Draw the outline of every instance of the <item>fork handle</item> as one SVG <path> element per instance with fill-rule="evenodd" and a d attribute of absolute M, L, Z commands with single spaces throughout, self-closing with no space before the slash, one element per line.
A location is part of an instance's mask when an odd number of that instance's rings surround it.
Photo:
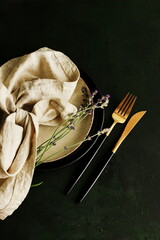
<path fill-rule="evenodd" d="M 107 161 L 105 161 L 105 162 L 101 167 L 99 171 L 97 173 L 93 179 L 87 187 L 87 188 L 83 193 L 80 198 L 78 202 L 82 202 L 83 200 L 87 195 L 97 181 L 103 172 L 106 168 L 107 166 L 114 154 L 114 152 L 112 152 L 109 157 Z"/>
<path fill-rule="evenodd" d="M 74 182 L 68 190 L 67 189 L 66 195 L 68 195 L 74 187 L 81 177 L 88 167 L 99 150 L 107 138 L 108 136 L 107 134 L 103 139 L 100 144 L 96 150 L 93 155 L 85 166 L 82 170 L 78 176 L 75 180 Z"/>
<path fill-rule="evenodd" d="M 110 133 L 114 127 L 117 123 L 117 121 L 114 121 L 106 134 L 108 137 Z"/>

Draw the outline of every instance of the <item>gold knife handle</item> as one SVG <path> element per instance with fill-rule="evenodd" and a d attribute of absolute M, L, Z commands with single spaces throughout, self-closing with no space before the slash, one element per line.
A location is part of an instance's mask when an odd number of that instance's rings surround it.
<path fill-rule="evenodd" d="M 121 139 L 123 138 L 121 136 L 119 139 L 112 150 L 113 153 L 115 153 L 118 149 L 121 144 L 125 138 Z"/>

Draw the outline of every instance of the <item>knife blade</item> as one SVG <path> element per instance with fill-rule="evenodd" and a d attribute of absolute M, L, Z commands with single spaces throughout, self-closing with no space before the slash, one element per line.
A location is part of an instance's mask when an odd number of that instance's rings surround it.
<path fill-rule="evenodd" d="M 112 151 L 113 152 L 115 153 L 121 144 L 131 131 L 143 116 L 146 112 L 147 111 L 141 111 L 139 112 L 138 112 L 131 117 L 126 126 L 122 134 L 117 142 L 114 147 Z"/>

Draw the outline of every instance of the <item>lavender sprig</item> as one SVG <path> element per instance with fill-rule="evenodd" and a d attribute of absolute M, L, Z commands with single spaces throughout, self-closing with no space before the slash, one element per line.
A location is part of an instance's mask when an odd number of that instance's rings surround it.
<path fill-rule="evenodd" d="M 37 151 L 36 166 L 44 162 L 49 158 L 54 155 L 60 152 L 65 151 L 86 141 L 88 141 L 92 140 L 95 136 L 99 136 L 106 133 L 108 129 L 99 130 L 97 133 L 92 136 L 89 136 L 82 141 L 74 144 L 71 146 L 65 146 L 61 150 L 42 160 L 42 159 L 44 155 L 50 148 L 55 146 L 57 142 L 72 131 L 75 130 L 77 124 L 81 121 L 87 116 L 92 114 L 97 108 L 103 109 L 108 106 L 110 96 L 109 95 L 105 95 L 101 98 L 94 102 L 94 99 L 98 91 L 96 90 L 89 96 L 87 89 L 84 87 L 82 87 L 83 100 L 83 105 L 80 106 L 76 113 L 70 114 L 69 114 L 68 118 L 63 121 L 56 129 L 53 133 L 51 137 L 40 145 L 39 147 L 38 145 Z"/>

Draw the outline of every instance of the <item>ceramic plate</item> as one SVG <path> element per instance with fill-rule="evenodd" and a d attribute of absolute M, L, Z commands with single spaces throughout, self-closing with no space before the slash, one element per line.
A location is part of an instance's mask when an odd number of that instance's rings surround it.
<path fill-rule="evenodd" d="M 45 157 L 47 157 L 56 152 L 60 150 L 65 146 L 69 146 L 75 143 L 82 141 L 88 134 L 91 135 L 95 133 L 100 129 L 102 128 L 104 119 L 104 110 L 102 110 L 96 109 L 96 110 L 93 115 L 91 115 L 87 116 L 84 120 L 77 125 L 75 130 L 72 131 L 62 139 L 46 153 Z M 87 141 L 69 150 L 61 152 L 62 153 L 57 154 L 50 158 L 49 158 L 47 162 L 42 164 L 37 168 L 40 169 L 47 169 L 61 167 L 74 162 L 75 161 L 81 158 L 92 148 L 97 139 L 97 138 L 92 139 L 94 140 L 88 141 Z M 75 91 L 70 101 L 72 103 L 78 107 L 83 103 L 83 98 L 81 89 L 82 87 L 86 87 L 88 91 L 88 93 L 92 92 L 97 89 L 97 87 L 89 77 L 88 75 L 81 70 L 80 69 L 81 77 L 78 83 Z M 51 136 L 55 128 L 51 127 L 41 126 L 39 135 L 38 140 L 38 145 L 40 144 Z M 99 91 L 95 98 L 95 100 L 101 97 Z"/>

